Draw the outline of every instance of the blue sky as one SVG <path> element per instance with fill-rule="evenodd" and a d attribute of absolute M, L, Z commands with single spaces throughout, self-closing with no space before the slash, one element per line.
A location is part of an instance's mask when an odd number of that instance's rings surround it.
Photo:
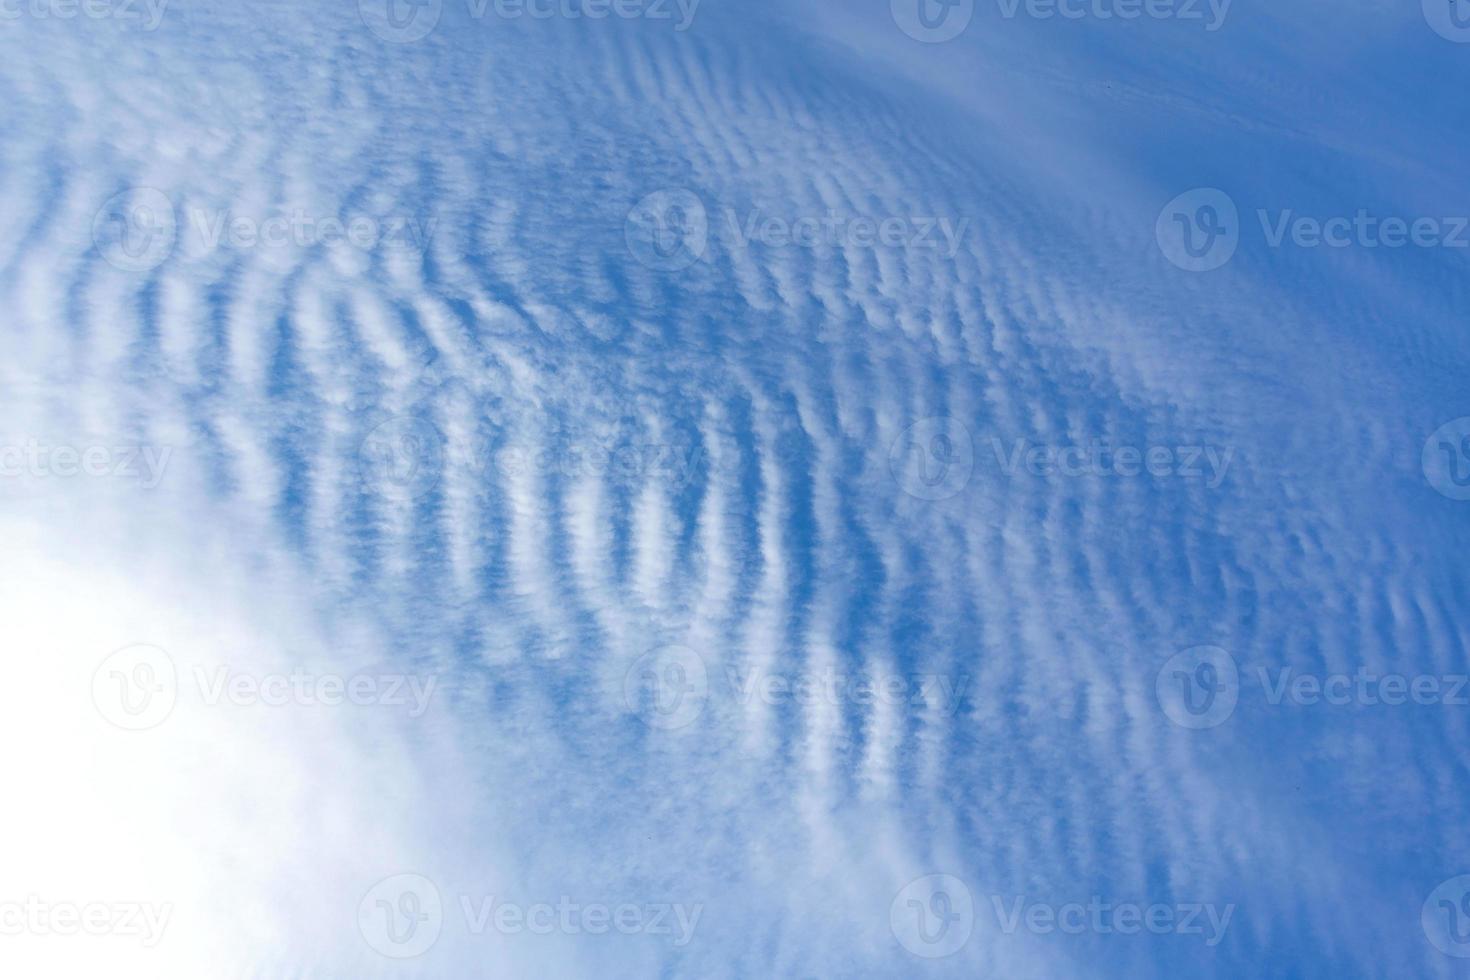
<path fill-rule="evenodd" d="M 16 665 L 0 699 L 15 805 L 0 815 L 0 970 L 22 977 L 979 976 L 1462 977 L 1470 950 L 1470 856 L 1457 831 L 1464 807 L 1470 470 L 1467 317 L 1470 1 L 1276 5 L 1249 0 L 895 0 L 891 2 L 390 0 L 297 4 L 259 0 L 20 0 L 0 9 L 0 278 L 8 356 L 0 361 L 0 510 L 8 553 L 0 599 Z"/>

